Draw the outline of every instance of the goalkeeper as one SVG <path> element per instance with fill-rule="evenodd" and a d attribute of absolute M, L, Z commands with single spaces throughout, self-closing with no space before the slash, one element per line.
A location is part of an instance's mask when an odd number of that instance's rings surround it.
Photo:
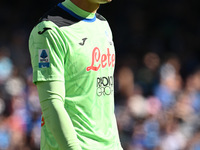
<path fill-rule="evenodd" d="M 29 41 L 29 47 L 33 72 L 33 81 L 37 87 L 42 111 L 41 134 L 41 150 L 122 150 L 119 138 L 116 121 L 114 113 L 114 91 L 113 78 L 115 62 L 115 52 L 112 40 L 112 33 L 106 19 L 96 12 L 100 4 L 109 2 L 112 0 L 66 0 L 60 3 L 49 11 L 41 18 L 39 23 L 32 30 Z"/>

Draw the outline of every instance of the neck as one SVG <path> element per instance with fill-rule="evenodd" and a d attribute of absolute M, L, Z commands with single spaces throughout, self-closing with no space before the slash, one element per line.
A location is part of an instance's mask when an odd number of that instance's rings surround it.
<path fill-rule="evenodd" d="M 95 13 L 96 13 L 96 12 L 98 9 L 100 5 L 101 4 L 89 2 L 89 0 L 71 0 L 72 4 L 73 3 L 80 8 L 88 12 Z"/>

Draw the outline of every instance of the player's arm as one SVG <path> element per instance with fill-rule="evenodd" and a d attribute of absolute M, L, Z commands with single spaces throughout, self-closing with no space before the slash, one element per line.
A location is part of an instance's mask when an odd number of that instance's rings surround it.
<path fill-rule="evenodd" d="M 49 81 L 47 82 L 38 82 L 36 83 L 38 91 L 41 106 L 43 114 L 43 116 L 45 119 L 45 123 L 48 128 L 49 128 L 57 142 L 62 150 L 79 150 L 81 149 L 79 145 L 73 125 L 69 116 L 64 107 L 64 102 L 65 92 L 64 83 L 60 81 Z"/>
<path fill-rule="evenodd" d="M 76 136 L 75 130 L 68 114 L 64 107 L 65 88 L 64 83 L 64 62 L 66 50 L 65 43 L 63 40 L 64 38 L 56 25 L 48 21 L 44 21 L 37 25 L 33 30 L 30 36 L 29 43 L 29 48 L 31 56 L 31 61 L 33 69 L 33 81 L 36 85 L 38 90 L 41 107 L 46 125 L 52 133 L 55 139 L 59 146 L 63 150 L 81 150 L 78 140 Z"/>

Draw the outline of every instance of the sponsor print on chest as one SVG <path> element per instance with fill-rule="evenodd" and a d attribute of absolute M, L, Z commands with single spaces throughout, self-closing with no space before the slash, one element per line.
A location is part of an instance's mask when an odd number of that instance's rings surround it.
<path fill-rule="evenodd" d="M 92 57 L 90 58 L 92 58 L 90 66 L 89 66 L 85 69 L 88 71 L 92 70 L 93 71 L 97 71 L 101 68 L 110 67 L 114 67 L 115 65 L 115 56 L 114 52 L 113 54 L 110 53 L 110 49 L 108 47 L 107 49 L 107 53 L 102 53 L 100 49 L 97 47 L 95 47 L 92 52 Z"/>

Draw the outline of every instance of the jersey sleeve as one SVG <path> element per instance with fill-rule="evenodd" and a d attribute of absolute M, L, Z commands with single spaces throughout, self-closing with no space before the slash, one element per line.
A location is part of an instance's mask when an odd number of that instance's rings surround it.
<path fill-rule="evenodd" d="M 68 114 L 64 107 L 64 103 L 65 93 L 63 89 L 65 88 L 63 82 L 57 81 L 52 81 L 48 82 L 37 82 L 37 87 L 40 100 L 40 103 L 42 110 L 45 124 L 50 131 L 54 138 L 54 139 L 50 139 L 47 135 L 46 140 L 47 141 L 55 140 L 58 144 L 60 150 L 81 150 L 81 148 L 78 141 L 74 127 Z M 47 149 L 47 147 L 44 148 Z"/>
<path fill-rule="evenodd" d="M 63 38 L 62 33 L 59 28 L 53 22 L 49 21 L 43 21 L 38 24 L 38 25 L 34 27 L 30 35 L 29 42 L 29 48 L 31 59 L 32 66 L 33 70 L 33 81 L 34 83 L 38 81 L 56 81 L 54 80 L 64 81 L 64 60 L 67 49 L 64 40 L 64 36 Z"/>

